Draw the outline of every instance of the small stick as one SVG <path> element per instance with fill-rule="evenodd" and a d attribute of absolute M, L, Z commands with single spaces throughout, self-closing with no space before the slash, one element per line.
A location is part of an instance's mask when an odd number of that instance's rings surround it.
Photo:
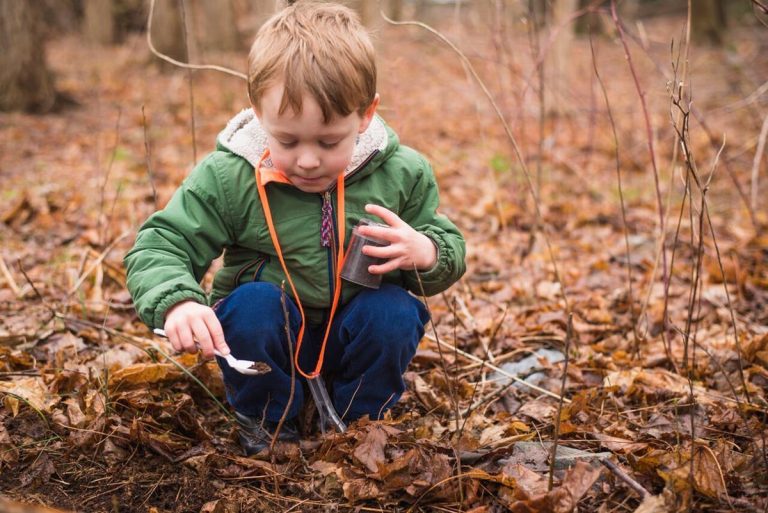
<path fill-rule="evenodd" d="M 155 210 L 158 208 L 157 193 L 155 186 L 151 165 L 151 157 L 149 139 L 147 126 L 147 122 L 145 114 L 144 105 L 141 106 L 142 117 L 142 122 L 144 137 L 145 153 L 147 169 L 150 184 L 152 192 Z"/>
<path fill-rule="evenodd" d="M 453 350 L 457 353 L 477 363 L 487 367 L 519 383 L 524 386 L 537 391 L 543 394 L 559 400 L 561 396 L 555 393 L 532 384 L 506 371 L 471 354 L 450 345 L 426 333 L 425 337 L 436 342 L 441 346 L 445 346 Z M 570 404 L 571 400 L 567 398 L 563 398 L 563 400 L 566 404 Z"/>
<path fill-rule="evenodd" d="M 272 452 L 293 400 L 295 392 L 295 372 L 293 345 L 290 327 L 290 320 L 287 305 L 284 280 L 281 284 L 281 304 L 284 317 L 284 324 L 287 344 L 289 349 L 291 372 L 291 384 L 289 393 L 289 397 L 282 415 L 275 430 L 270 447 L 270 452 Z"/>
<path fill-rule="evenodd" d="M 569 353 L 570 343 L 573 332 L 572 312 L 568 316 L 567 333 L 565 341 L 564 356 L 564 364 L 561 383 L 560 396 L 555 422 L 555 430 L 550 460 L 548 487 L 548 491 L 552 490 L 554 482 L 554 470 L 557 450 L 560 432 L 561 416 L 567 376 L 567 371 L 569 360 Z"/>
<path fill-rule="evenodd" d="M 635 480 L 629 476 L 614 463 L 608 459 L 601 459 L 600 462 L 615 474 L 619 478 L 623 481 L 643 499 L 651 494 L 640 484 Z"/>
<path fill-rule="evenodd" d="M 190 116 L 193 156 L 193 165 L 197 165 L 197 155 L 195 121 L 195 108 L 192 73 L 192 69 L 187 68 L 189 97 L 190 103 Z M 188 29 L 186 14 L 186 4 L 185 0 L 179 0 L 182 18 L 183 32 L 183 36 L 187 60 L 190 60 L 190 53 Z"/>
<path fill-rule="evenodd" d="M 130 235 L 131 231 L 126 231 L 118 237 L 101 253 L 97 259 L 80 277 L 68 293 L 66 297 L 69 297 L 77 291 L 90 273 L 94 271 L 97 266 L 99 266 L 104 259 L 119 242 Z"/>
<path fill-rule="evenodd" d="M 766 116 L 763 122 L 755 155 L 751 172 L 751 205 L 753 210 L 757 210 L 758 192 L 758 173 L 768 134 L 768 116 Z"/>
<path fill-rule="evenodd" d="M 242 79 L 247 81 L 247 77 L 245 74 L 232 70 L 228 68 L 216 65 L 210 65 L 190 64 L 181 62 L 159 52 L 153 45 L 151 37 L 152 21 L 154 12 L 155 0 L 150 0 L 150 6 L 147 25 L 147 41 L 150 51 L 159 58 L 176 66 L 187 69 L 200 70 L 210 70 L 219 71 Z"/>
<path fill-rule="evenodd" d="M 619 20 L 616 10 L 616 1 L 611 0 L 611 12 L 612 18 L 617 28 L 620 40 L 624 49 L 624 53 L 640 100 L 645 123 L 647 141 L 652 167 L 655 186 L 657 203 L 659 218 L 659 225 L 661 241 L 663 268 L 662 280 L 667 280 L 667 259 L 664 244 L 666 236 L 665 218 L 663 208 L 663 204 L 660 187 L 655 152 L 653 144 L 653 132 L 645 97 L 646 95 L 640 84 L 638 76 L 634 66 L 624 34 L 623 27 Z"/>
<path fill-rule="evenodd" d="M 17 298 L 21 298 L 21 291 L 18 286 L 8 268 L 2 255 L 0 255 L 0 271 L 5 279 L 7 284 Z"/>

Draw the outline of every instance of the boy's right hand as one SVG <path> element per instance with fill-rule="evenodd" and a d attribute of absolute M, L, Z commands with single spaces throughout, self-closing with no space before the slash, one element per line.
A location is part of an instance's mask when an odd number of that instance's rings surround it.
<path fill-rule="evenodd" d="M 213 309 L 192 300 L 185 300 L 171 307 L 166 314 L 164 328 L 166 334 L 174 349 L 179 352 L 184 351 L 194 354 L 199 348 L 207 359 L 213 358 L 213 352 L 214 348 L 224 355 L 229 354 L 230 350 L 225 341 L 222 327 Z"/>

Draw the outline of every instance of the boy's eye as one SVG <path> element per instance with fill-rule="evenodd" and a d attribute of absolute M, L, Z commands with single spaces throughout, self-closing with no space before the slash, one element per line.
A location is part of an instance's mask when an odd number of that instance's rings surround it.
<path fill-rule="evenodd" d="M 289 141 L 277 140 L 277 141 L 282 147 L 287 148 L 292 148 L 296 146 L 297 142 L 295 141 Z"/>
<path fill-rule="evenodd" d="M 322 148 L 326 149 L 330 149 L 336 147 L 339 143 L 339 141 L 332 142 L 320 141 L 319 144 Z"/>

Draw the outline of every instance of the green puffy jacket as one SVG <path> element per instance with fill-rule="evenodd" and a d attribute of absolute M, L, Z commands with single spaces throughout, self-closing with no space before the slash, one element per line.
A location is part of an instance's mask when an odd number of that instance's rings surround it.
<path fill-rule="evenodd" d="M 270 237 L 255 183 L 254 168 L 266 147 L 266 136 L 251 110 L 244 110 L 234 118 L 218 136 L 216 149 L 191 172 L 164 209 L 153 214 L 139 230 L 134 246 L 125 257 L 128 287 L 140 317 L 149 327 L 163 327 L 166 310 L 180 301 L 190 299 L 206 304 L 213 304 L 241 284 L 253 281 L 266 281 L 280 285 L 285 276 Z M 465 270 L 465 241 L 456 226 L 445 217 L 437 213 L 438 191 L 433 173 L 427 161 L 414 150 L 399 144 L 397 136 L 379 117 L 375 117 L 367 130 L 360 136 L 351 162 L 345 173 L 346 241 L 350 240 L 351 230 L 362 217 L 372 217 L 363 211 L 367 203 L 379 204 L 394 212 L 415 229 L 431 238 L 438 249 L 438 261 L 432 269 L 418 273 L 426 294 L 432 295 L 443 291 L 462 276 Z M 321 194 L 303 192 L 288 184 L 270 182 L 266 186 L 275 226 L 288 268 L 310 323 L 317 324 L 325 318 L 333 298 L 336 238 L 327 248 L 321 244 L 321 228 L 324 202 L 331 202 L 335 227 L 336 193 L 332 191 Z M 396 270 L 384 276 L 384 282 L 395 283 L 419 295 L 420 287 L 415 272 Z M 223 267 L 215 274 L 211 293 L 208 298 L 199 284 L 211 262 L 224 251 Z M 340 304 L 346 303 L 362 288 L 344 281 Z"/>

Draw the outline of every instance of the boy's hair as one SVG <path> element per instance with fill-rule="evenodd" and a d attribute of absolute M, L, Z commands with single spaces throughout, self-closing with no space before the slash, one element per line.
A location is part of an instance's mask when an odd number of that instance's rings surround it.
<path fill-rule="evenodd" d="M 285 86 L 279 110 L 280 115 L 290 106 L 295 113 L 301 113 L 303 95 L 308 92 L 319 104 L 326 123 L 336 114 L 343 117 L 356 111 L 362 114 L 374 99 L 376 92 L 376 70 L 374 50 L 367 32 L 353 10 L 339 4 L 299 0 L 276 14 L 259 29 L 249 54 L 248 91 L 251 103 L 258 109 L 266 88 L 281 80 Z"/>

